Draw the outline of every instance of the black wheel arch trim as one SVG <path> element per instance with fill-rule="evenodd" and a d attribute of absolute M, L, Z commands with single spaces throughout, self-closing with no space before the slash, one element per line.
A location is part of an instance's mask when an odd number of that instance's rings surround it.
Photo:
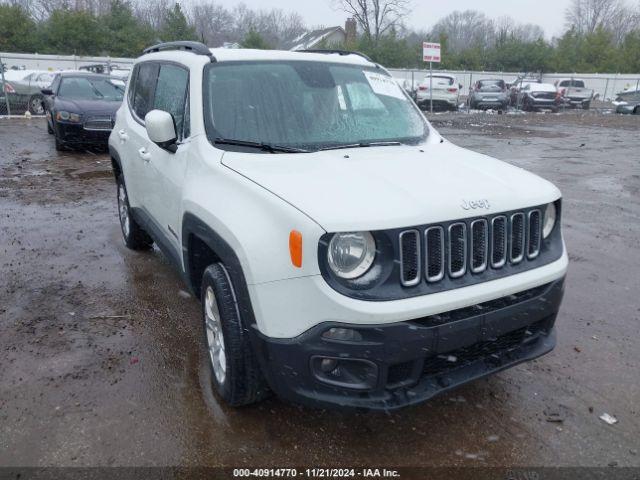
<path fill-rule="evenodd" d="M 185 213 L 182 222 L 182 249 L 185 280 L 193 294 L 199 297 L 199 292 L 195 292 L 198 279 L 194 279 L 189 259 L 190 249 L 190 239 L 194 236 L 206 244 L 216 255 L 224 266 L 232 282 L 241 318 L 245 329 L 249 326 L 254 326 L 256 322 L 244 273 L 239 258 L 227 241 L 211 228 L 202 220 L 192 213 Z"/>

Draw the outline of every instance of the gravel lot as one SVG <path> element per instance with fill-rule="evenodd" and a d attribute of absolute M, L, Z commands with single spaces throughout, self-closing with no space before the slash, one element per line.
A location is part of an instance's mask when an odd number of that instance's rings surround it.
<path fill-rule="evenodd" d="M 108 157 L 100 153 L 56 152 L 43 120 L 0 120 L 0 466 L 63 465 L 123 465 L 328 466 L 332 465 L 421 466 L 427 465 L 488 466 L 525 465 L 640 466 L 640 274 L 640 218 L 639 117 L 573 112 L 559 115 L 434 114 L 434 124 L 451 142 L 494 156 L 530 170 L 556 183 L 564 193 L 564 232 L 571 259 L 565 299 L 558 320 L 558 347 L 545 357 L 459 389 L 420 406 L 389 414 L 348 414 L 304 409 L 272 399 L 256 406 L 234 410 L 221 404 L 211 389 L 200 325 L 198 302 L 183 291 L 185 287 L 159 252 L 136 253 L 126 250 L 121 240 L 116 210 L 115 186 Z M 620 421 L 610 426 L 598 417 L 606 412 Z"/>

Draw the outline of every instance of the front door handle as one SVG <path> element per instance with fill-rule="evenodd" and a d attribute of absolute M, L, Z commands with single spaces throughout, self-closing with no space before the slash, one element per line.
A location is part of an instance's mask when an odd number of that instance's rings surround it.
<path fill-rule="evenodd" d="M 139 157 L 146 162 L 149 162 L 151 159 L 151 153 L 146 150 L 147 149 L 143 147 L 138 150 Z"/>
<path fill-rule="evenodd" d="M 121 130 L 117 132 L 120 139 L 123 143 L 127 141 L 129 137 L 124 129 Z"/>

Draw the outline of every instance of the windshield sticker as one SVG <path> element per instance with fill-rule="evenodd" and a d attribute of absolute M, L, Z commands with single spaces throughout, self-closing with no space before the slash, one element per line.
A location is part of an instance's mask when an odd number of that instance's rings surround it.
<path fill-rule="evenodd" d="M 372 72 L 364 71 L 363 72 L 369 83 L 372 89 L 376 94 L 381 95 L 389 96 L 400 99 L 407 100 L 401 89 L 394 79 L 390 77 Z"/>

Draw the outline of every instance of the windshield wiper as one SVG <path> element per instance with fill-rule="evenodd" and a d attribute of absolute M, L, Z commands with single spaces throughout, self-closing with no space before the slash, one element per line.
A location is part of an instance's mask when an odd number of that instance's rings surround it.
<path fill-rule="evenodd" d="M 270 144 L 261 142 L 255 142 L 236 139 L 220 138 L 221 137 L 214 139 L 214 144 L 233 145 L 258 149 L 272 153 L 307 153 L 310 151 L 307 150 L 291 147 Z"/>
<path fill-rule="evenodd" d="M 379 141 L 377 142 L 364 142 L 349 144 L 338 145 L 327 147 L 320 148 L 319 151 L 332 150 L 352 148 L 376 147 L 379 146 L 395 146 L 402 145 L 402 143 L 397 141 Z"/>

